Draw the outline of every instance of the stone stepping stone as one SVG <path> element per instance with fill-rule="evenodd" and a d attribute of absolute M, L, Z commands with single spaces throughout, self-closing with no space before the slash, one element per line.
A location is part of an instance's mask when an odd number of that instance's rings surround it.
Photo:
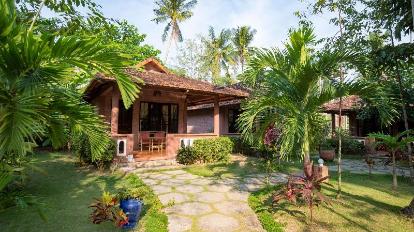
<path fill-rule="evenodd" d="M 142 179 L 145 184 L 150 185 L 157 185 L 159 182 L 159 180 L 149 179 Z"/>
<path fill-rule="evenodd" d="M 213 185 L 208 185 L 207 188 L 208 189 L 211 191 L 216 192 L 228 192 L 234 189 L 234 186 L 232 186 L 221 184 L 211 184 Z"/>
<path fill-rule="evenodd" d="M 212 192 L 204 192 L 196 194 L 195 193 L 194 200 L 196 201 L 208 203 L 222 202 L 221 201 L 225 200 L 225 195 L 224 193 Z"/>
<path fill-rule="evenodd" d="M 193 216 L 206 214 L 212 212 L 212 208 L 208 204 L 197 202 L 190 202 L 188 203 L 184 203 L 179 205 L 175 205 L 171 207 L 166 208 L 165 211 L 167 214 L 174 213 L 172 214 L 186 215 Z"/>
<path fill-rule="evenodd" d="M 169 193 L 160 195 L 159 194 L 159 198 L 162 204 L 164 205 L 168 205 L 169 203 L 173 203 L 178 204 L 189 200 L 189 198 L 187 195 L 179 193 Z"/>
<path fill-rule="evenodd" d="M 199 223 L 197 224 L 201 231 L 206 232 L 229 232 L 238 230 L 240 226 L 240 224 L 238 220 L 232 217 L 223 215 L 221 214 L 212 214 L 204 216 L 200 217 L 197 221 Z"/>
<path fill-rule="evenodd" d="M 171 170 L 169 171 L 165 171 L 161 173 L 171 175 L 177 175 L 186 174 L 188 173 L 182 170 Z"/>
<path fill-rule="evenodd" d="M 203 191 L 203 187 L 195 185 L 187 184 L 183 184 L 185 185 L 177 186 L 176 185 L 175 190 L 180 192 L 187 193 L 199 193 Z"/>
<path fill-rule="evenodd" d="M 168 193 L 172 192 L 172 188 L 170 186 L 160 185 L 155 185 L 157 186 L 152 186 L 152 190 L 153 189 L 155 193 L 159 194 Z"/>
<path fill-rule="evenodd" d="M 188 174 L 182 174 L 184 175 L 179 175 L 175 177 L 176 179 L 181 180 L 191 180 L 198 179 L 199 177 L 194 175 Z"/>
<path fill-rule="evenodd" d="M 234 191 L 226 193 L 227 194 L 227 198 L 230 200 L 237 201 L 247 202 L 248 200 L 248 196 L 250 195 L 246 192 L 237 191 Z"/>
<path fill-rule="evenodd" d="M 146 178 L 148 178 L 156 180 L 166 180 L 171 179 L 171 175 L 157 174 L 152 174 L 154 175 L 150 175 Z"/>
<path fill-rule="evenodd" d="M 191 183 L 196 185 L 200 185 L 203 186 L 212 184 L 213 182 L 212 180 L 204 178 L 205 179 L 197 179 L 191 180 Z"/>
<path fill-rule="evenodd" d="M 251 215 L 252 211 L 250 207 L 246 204 L 240 204 L 240 202 L 230 201 L 221 201 L 221 202 L 214 204 L 214 206 L 220 213 L 224 214 L 228 214 L 233 215 L 233 214 L 244 215 Z"/>
<path fill-rule="evenodd" d="M 241 184 L 239 187 L 240 190 L 245 191 L 251 192 L 256 191 L 263 187 L 265 185 L 263 184 Z"/>
<path fill-rule="evenodd" d="M 251 178 L 247 178 L 243 179 L 243 182 L 247 184 L 264 184 L 265 182 L 265 178 L 249 177 Z"/>
<path fill-rule="evenodd" d="M 168 231 L 171 232 L 181 232 L 188 231 L 191 229 L 192 225 L 192 220 L 189 218 L 183 216 L 173 215 L 169 215 L 168 218 Z"/>

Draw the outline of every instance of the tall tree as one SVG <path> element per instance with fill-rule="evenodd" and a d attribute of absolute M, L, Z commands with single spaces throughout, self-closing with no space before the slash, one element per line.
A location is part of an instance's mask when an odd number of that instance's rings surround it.
<path fill-rule="evenodd" d="M 177 69 L 185 71 L 186 76 L 200 80 L 208 81 L 208 71 L 203 61 L 204 50 L 203 45 L 201 41 L 201 37 L 196 39 L 186 40 L 182 44 L 178 49 L 176 58 L 177 62 Z"/>
<path fill-rule="evenodd" d="M 369 15 L 371 20 L 375 21 L 378 27 L 382 26 L 385 31 L 388 31 L 390 46 L 381 51 L 383 53 L 388 50 L 388 55 L 394 59 L 389 62 L 384 62 L 381 64 L 390 75 L 394 76 L 398 84 L 399 94 L 405 130 L 409 131 L 408 115 L 407 110 L 407 103 L 408 105 L 406 89 L 402 86 L 404 86 L 402 74 L 402 60 L 409 58 L 411 61 L 414 57 L 413 44 L 404 44 L 396 45 L 394 40 L 396 39 L 401 40 L 403 34 L 408 34 L 414 30 L 410 20 L 413 16 L 410 11 L 409 2 L 404 0 L 399 0 L 395 1 L 389 0 L 384 0 L 379 2 L 379 4 L 374 4 L 368 1 L 367 5 L 371 10 Z M 411 181 L 414 183 L 414 168 L 411 143 L 407 143 L 408 155 Z M 380 55 L 377 60 L 384 60 Z M 401 49 L 405 51 L 401 57 Z M 405 136 L 410 137 L 409 132 Z"/>
<path fill-rule="evenodd" d="M 167 23 L 166 27 L 164 28 L 164 32 L 161 39 L 165 42 L 169 33 L 170 33 L 168 46 L 166 53 L 166 58 L 165 62 L 167 62 L 169 50 L 171 46 L 172 41 L 178 42 L 182 42 L 183 38 L 181 30 L 179 24 L 193 16 L 193 12 L 191 11 L 195 6 L 197 4 L 197 0 L 159 0 L 155 1 L 156 7 L 154 10 L 155 18 L 151 20 L 154 21 L 158 24 L 161 23 Z"/>
<path fill-rule="evenodd" d="M 251 49 L 250 45 L 253 40 L 256 30 L 251 28 L 250 26 L 240 26 L 235 29 L 233 29 L 233 32 L 232 41 L 237 54 L 237 60 L 240 64 L 242 73 L 244 70 L 244 65 Z"/>
<path fill-rule="evenodd" d="M 106 126 L 102 119 L 96 113 L 93 107 L 84 102 L 80 93 L 71 87 L 71 83 L 76 73 L 85 73 L 92 74 L 98 71 L 115 77 L 121 92 L 125 105 L 130 106 L 138 94 L 138 88 L 123 71 L 125 64 L 125 59 L 117 53 L 108 51 L 106 46 L 101 44 L 98 38 L 75 36 L 64 36 L 57 34 L 37 33 L 33 30 L 36 25 L 36 17 L 25 23 L 16 19 L 17 13 L 13 0 L 0 0 L 0 126 L 0 159 L 15 159 L 12 157 L 22 157 L 27 153 L 39 137 L 49 137 L 53 146 L 58 147 L 64 144 L 67 138 L 64 133 L 66 129 L 74 133 L 83 133 L 88 137 L 94 161 L 99 159 L 109 145 L 109 139 Z M 36 10 L 40 11 L 41 7 Z"/>
<path fill-rule="evenodd" d="M 278 144 L 280 155 L 285 158 L 293 154 L 300 154 L 305 161 L 310 161 L 310 149 L 315 137 L 315 132 L 323 126 L 324 121 L 320 113 L 323 104 L 338 97 L 334 83 L 328 80 L 337 69 L 339 64 L 349 59 L 353 55 L 344 51 L 331 52 L 327 50 L 319 53 L 314 53 L 315 37 L 312 29 L 308 27 L 304 27 L 291 31 L 284 50 L 274 49 L 269 50 L 265 49 L 258 50 L 250 59 L 246 70 L 243 75 L 243 82 L 253 88 L 253 92 L 243 107 L 243 112 L 238 121 L 240 129 L 244 138 L 251 143 L 255 142 L 262 143 L 264 135 L 269 127 L 277 127 L 281 132 Z M 359 87 L 356 84 L 353 88 Z"/>
<path fill-rule="evenodd" d="M 231 42 L 231 31 L 227 29 L 222 29 L 220 34 L 216 35 L 214 28 L 210 26 L 209 29 L 209 33 L 208 37 L 203 37 L 202 40 L 204 47 L 204 53 L 203 60 L 205 67 L 207 67 L 211 75 L 213 83 L 217 84 L 221 83 L 222 69 L 224 69 L 226 78 L 230 76 L 229 71 L 229 66 L 234 64 L 233 53 L 234 55 L 234 49 Z"/>
<path fill-rule="evenodd" d="M 373 133 L 369 134 L 369 137 L 374 138 L 378 140 L 377 145 L 385 145 L 389 152 L 391 156 L 392 162 L 392 170 L 393 182 L 392 186 L 393 190 L 396 190 L 398 185 L 397 181 L 396 164 L 396 154 L 397 150 L 405 148 L 407 143 L 410 143 L 414 141 L 414 137 L 407 136 L 408 131 L 404 132 L 399 134 L 395 136 L 384 134 L 377 133 Z"/>

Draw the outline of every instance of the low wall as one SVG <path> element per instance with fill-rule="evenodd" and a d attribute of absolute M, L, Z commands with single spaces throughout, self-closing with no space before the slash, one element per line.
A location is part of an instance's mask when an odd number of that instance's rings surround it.
<path fill-rule="evenodd" d="M 166 142 L 167 144 L 166 151 L 169 158 L 175 158 L 180 147 L 180 140 L 183 139 L 190 139 L 188 138 L 195 139 L 202 139 L 218 137 L 218 135 L 211 133 L 208 133 L 204 134 L 167 134 Z"/>
<path fill-rule="evenodd" d="M 126 154 L 129 155 L 133 153 L 134 143 L 134 134 L 112 134 L 112 140 L 113 138 L 116 142 L 117 139 L 126 139 L 127 141 L 126 150 Z"/>

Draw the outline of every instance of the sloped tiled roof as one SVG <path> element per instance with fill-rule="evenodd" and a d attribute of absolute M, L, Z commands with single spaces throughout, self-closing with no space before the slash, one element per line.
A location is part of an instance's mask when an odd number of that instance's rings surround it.
<path fill-rule="evenodd" d="M 342 101 L 342 110 L 345 111 L 356 111 L 360 108 L 362 103 L 362 99 L 359 96 L 353 95 L 345 97 L 344 97 Z M 339 112 L 339 99 L 336 99 L 323 105 L 323 107 L 322 107 L 325 112 Z"/>
<path fill-rule="evenodd" d="M 140 63 L 135 67 L 144 69 L 143 71 L 133 68 L 127 68 L 126 73 L 130 75 L 132 80 L 141 85 L 143 80 L 145 86 L 169 88 L 174 89 L 203 93 L 219 94 L 219 95 L 236 97 L 245 98 L 250 94 L 246 89 L 238 88 L 216 86 L 208 82 L 193 79 L 177 75 L 170 72 L 164 67 L 154 58 L 150 58 Z M 114 81 L 115 78 L 99 73 L 96 76 L 95 80 L 100 81 Z M 91 83 L 85 91 L 86 94 L 94 88 L 94 83 Z"/>

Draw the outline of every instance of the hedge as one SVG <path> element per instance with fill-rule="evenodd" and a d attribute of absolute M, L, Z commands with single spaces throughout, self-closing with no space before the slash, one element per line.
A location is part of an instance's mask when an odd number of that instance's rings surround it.
<path fill-rule="evenodd" d="M 230 160 L 230 155 L 233 151 L 234 145 L 233 141 L 228 137 L 216 137 L 218 138 L 206 139 L 199 139 L 195 140 L 192 146 L 190 147 L 181 148 L 178 152 L 177 161 L 182 164 L 193 164 L 198 162 L 201 163 L 227 162 Z"/>
<path fill-rule="evenodd" d="M 365 148 L 364 144 L 356 140 L 348 138 L 344 138 L 342 141 L 342 153 L 346 155 L 364 155 L 366 151 Z M 331 147 L 335 148 L 335 151 L 338 152 L 339 142 L 340 141 L 336 138 L 332 139 L 328 139 L 327 142 Z"/>

